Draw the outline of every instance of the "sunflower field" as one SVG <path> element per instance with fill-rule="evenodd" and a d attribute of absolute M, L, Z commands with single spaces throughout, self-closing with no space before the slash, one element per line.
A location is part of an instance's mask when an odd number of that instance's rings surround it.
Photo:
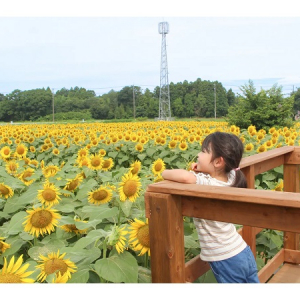
<path fill-rule="evenodd" d="M 7 124 L 0 126 L 0 283 L 38 282 L 43 283 L 147 283 L 151 282 L 149 232 L 144 206 L 144 192 L 149 184 L 162 180 L 161 173 L 165 168 L 180 168 L 189 169 L 190 164 L 195 161 L 203 140 L 209 134 L 215 131 L 231 132 L 239 137 L 244 145 L 246 156 L 287 145 L 300 145 L 299 122 L 291 128 L 271 128 L 267 131 L 250 126 L 244 130 L 225 122 L 183 121 L 147 121 L 149 122 L 54 124 Z M 256 188 L 278 190 L 283 190 L 282 168 L 278 168 L 256 177 Z M 200 252 L 197 234 L 190 218 L 184 218 L 186 258 L 190 259 Z M 268 232 L 268 245 L 274 245 L 266 250 L 266 235 L 261 237 L 257 248 L 268 258 L 281 244 L 280 234 Z"/>

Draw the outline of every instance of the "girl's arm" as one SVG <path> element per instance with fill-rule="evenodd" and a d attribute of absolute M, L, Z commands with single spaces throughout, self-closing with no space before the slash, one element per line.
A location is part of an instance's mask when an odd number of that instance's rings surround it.
<path fill-rule="evenodd" d="M 196 178 L 194 174 L 186 170 L 182 169 L 173 169 L 171 170 L 165 170 L 162 172 L 162 176 L 164 179 L 182 183 L 196 184 Z"/>

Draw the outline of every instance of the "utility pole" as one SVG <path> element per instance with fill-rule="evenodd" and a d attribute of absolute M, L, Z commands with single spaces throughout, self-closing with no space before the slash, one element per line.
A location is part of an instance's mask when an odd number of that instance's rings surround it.
<path fill-rule="evenodd" d="M 54 123 L 54 90 L 52 87 L 52 115 L 53 119 L 52 117 Z"/>
<path fill-rule="evenodd" d="M 214 116 L 216 120 L 216 85 L 214 82 L 214 107 L 215 105 L 214 112 Z"/>
<path fill-rule="evenodd" d="M 133 116 L 135 120 L 136 111 L 135 113 L 135 97 L 134 88 L 134 84 L 133 87 Z"/>

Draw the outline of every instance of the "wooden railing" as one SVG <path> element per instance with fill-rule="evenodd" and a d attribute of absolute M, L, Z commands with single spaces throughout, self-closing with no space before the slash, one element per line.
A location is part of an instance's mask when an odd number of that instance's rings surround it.
<path fill-rule="evenodd" d="M 300 278 L 300 270 L 298 264 L 300 264 L 299 240 L 300 226 L 300 180 L 299 176 L 300 156 L 300 147 L 286 146 L 248 157 L 243 158 L 240 166 L 247 179 L 248 189 L 211 186 L 204 186 L 193 184 L 184 184 L 167 181 L 158 182 L 148 186 L 145 195 L 146 216 L 149 220 L 152 283 L 193 282 L 210 269 L 209 264 L 201 260 L 199 256 L 185 263 L 184 239 L 183 216 L 203 218 L 243 225 L 240 233 L 251 248 L 256 257 L 256 235 L 264 228 L 274 229 L 284 231 L 284 247 L 260 271 L 258 275 L 261 282 L 267 282 L 280 267 L 285 263 L 296 267 L 296 272 L 288 270 L 284 275 L 280 274 L 278 281 L 271 279 L 275 282 L 298 282 Z M 284 192 L 255 189 L 255 176 L 283 164 Z M 297 275 L 286 275 L 292 273 Z"/>

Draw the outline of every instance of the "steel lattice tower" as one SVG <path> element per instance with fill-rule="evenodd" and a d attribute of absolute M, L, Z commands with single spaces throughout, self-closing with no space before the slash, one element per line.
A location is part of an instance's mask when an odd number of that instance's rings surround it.
<path fill-rule="evenodd" d="M 159 107 L 159 120 L 171 120 L 170 97 L 169 91 L 168 72 L 167 58 L 166 41 L 166 36 L 169 32 L 169 24 L 166 22 L 160 22 L 158 26 L 159 33 L 162 34 L 161 55 L 160 79 L 160 84 Z"/>

